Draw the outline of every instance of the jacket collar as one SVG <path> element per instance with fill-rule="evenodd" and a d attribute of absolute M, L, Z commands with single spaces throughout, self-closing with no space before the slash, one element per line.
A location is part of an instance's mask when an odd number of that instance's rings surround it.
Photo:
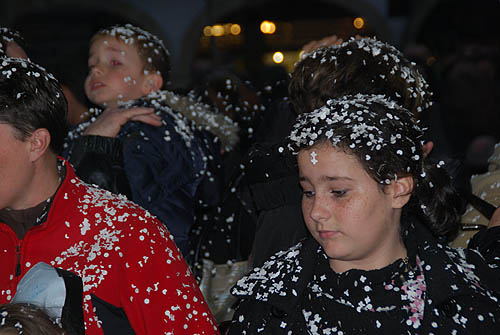
<path fill-rule="evenodd" d="M 202 129 L 216 136 L 220 140 L 222 148 L 229 152 L 235 147 L 239 140 L 239 129 L 238 124 L 223 114 L 219 113 L 214 113 L 208 105 L 197 102 L 192 96 L 182 96 L 166 90 L 152 92 L 148 95 L 137 100 L 128 101 L 121 104 L 121 108 L 129 108 L 141 106 L 151 107 L 168 113 L 173 116 L 172 111 L 179 113 L 184 118 L 192 122 L 197 129 Z M 66 141 L 73 140 L 81 136 L 86 128 L 104 111 L 99 108 L 91 108 L 89 111 L 92 117 L 89 121 L 82 122 L 69 131 L 67 136 Z M 65 142 L 65 146 L 69 145 Z"/>
<path fill-rule="evenodd" d="M 267 302 L 286 312 L 294 308 L 299 302 L 314 274 L 315 268 L 318 263 L 318 257 L 322 257 L 323 253 L 318 253 L 318 244 L 312 237 L 301 242 L 288 250 L 277 253 L 260 268 L 255 268 L 250 274 L 238 281 L 232 289 L 232 294 L 241 298 L 249 298 Z M 475 252 L 470 250 L 454 249 L 440 244 L 425 227 L 418 223 L 411 223 L 408 232 L 408 237 L 404 240 L 411 258 L 410 266 L 416 266 L 415 256 L 418 255 L 427 286 L 427 297 L 431 297 L 430 303 L 438 305 L 457 296 L 478 294 L 487 296 L 495 300 L 489 291 L 481 286 L 480 280 L 475 272 L 476 266 L 466 262 L 466 252 Z M 355 270 L 348 275 L 362 276 L 366 272 L 366 277 L 377 280 L 384 276 L 388 279 L 388 268 L 395 270 L 399 268 L 397 261 L 387 267 L 380 270 L 367 271 Z M 346 274 L 334 275 L 342 277 Z"/>
<path fill-rule="evenodd" d="M 164 110 L 168 108 L 179 113 L 194 124 L 196 128 L 204 130 L 218 137 L 221 142 L 222 147 L 227 151 L 232 150 L 239 140 L 238 135 L 239 128 L 235 122 L 223 114 L 219 113 L 214 113 L 209 105 L 198 102 L 194 97 L 175 94 L 174 92 L 166 90 L 154 91 L 148 95 L 137 100 L 128 102 L 123 105 L 125 108 L 135 106 L 152 106 L 157 110 Z"/>

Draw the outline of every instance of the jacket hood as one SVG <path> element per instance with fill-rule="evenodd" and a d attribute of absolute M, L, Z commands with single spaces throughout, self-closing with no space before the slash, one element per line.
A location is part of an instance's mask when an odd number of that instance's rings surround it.
<path fill-rule="evenodd" d="M 193 97 L 189 96 L 178 95 L 171 91 L 163 90 L 153 92 L 148 95 L 137 100 L 126 101 L 120 104 L 121 108 L 130 108 L 140 106 L 144 106 L 153 107 L 158 110 L 164 110 L 167 108 L 179 113 L 194 124 L 197 129 L 204 130 L 214 135 L 220 140 L 222 148 L 226 151 L 231 151 L 239 141 L 238 133 L 239 129 L 238 124 L 225 115 L 213 112 L 209 105 L 198 102 Z M 97 108 L 91 108 L 89 111 L 92 116 L 90 120 L 79 124 L 73 129 L 69 131 L 66 140 L 73 140 L 81 136 L 84 131 L 103 111 L 103 109 Z M 65 149 L 69 145 L 65 142 Z"/>
<path fill-rule="evenodd" d="M 239 129 L 237 123 L 232 120 L 223 114 L 213 112 L 210 106 L 199 102 L 190 96 L 178 95 L 171 91 L 164 90 L 153 92 L 140 100 L 150 102 L 155 108 L 160 108 L 166 105 L 178 112 L 195 124 L 198 129 L 202 129 L 209 132 L 218 137 L 221 142 L 222 147 L 227 151 L 232 150 L 239 140 L 238 133 Z"/>

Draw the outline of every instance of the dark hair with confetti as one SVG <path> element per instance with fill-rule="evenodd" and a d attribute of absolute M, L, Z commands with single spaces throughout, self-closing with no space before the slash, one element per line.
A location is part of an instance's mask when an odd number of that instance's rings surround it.
<path fill-rule="evenodd" d="M 35 305 L 23 303 L 17 303 L 9 304 L 0 305 L 0 334 L 5 334 L 42 335 L 60 335 L 69 334 L 56 323 L 41 309 Z"/>
<path fill-rule="evenodd" d="M 57 154 L 61 152 L 66 131 L 67 102 L 61 89 L 56 79 L 42 67 L 27 60 L 16 58 L 2 58 L 0 62 L 0 123 L 8 124 L 17 130 L 18 139 L 23 140 L 29 136 L 37 129 L 44 128 L 48 130 L 51 138 L 50 149 Z"/>
<path fill-rule="evenodd" d="M 7 47 L 9 43 L 13 42 L 17 43 L 20 47 L 24 49 L 25 47 L 25 43 L 24 39 L 19 32 L 13 29 L 4 27 L 0 27 L 0 57 L 5 57 L 5 56 L 7 52 Z"/>
<path fill-rule="evenodd" d="M 290 99 L 297 113 L 308 113 L 324 105 L 328 99 L 356 93 L 387 95 L 404 107 L 417 115 L 428 108 L 431 104 L 430 100 L 432 95 L 424 78 L 418 71 L 415 65 L 408 60 L 399 50 L 389 44 L 379 41 L 374 38 L 353 38 L 343 44 L 320 48 L 304 56 L 296 65 L 289 82 L 289 93 Z"/>
<path fill-rule="evenodd" d="M 451 185 L 451 180 L 445 169 L 440 166 L 444 163 L 436 165 L 426 164 L 423 159 L 422 148 L 423 131 L 412 113 L 398 105 L 397 103 L 383 95 L 365 95 L 359 94 L 328 100 L 325 106 L 299 116 L 289 137 L 289 150 L 295 154 L 302 150 L 328 141 L 334 146 L 354 155 L 373 179 L 381 184 L 382 188 L 399 177 L 412 176 L 415 184 L 409 203 L 402 209 L 402 233 L 406 232 L 407 218 L 417 216 L 431 231 L 437 237 L 448 241 L 454 238 L 458 231 L 460 214 L 460 198 Z"/>
<path fill-rule="evenodd" d="M 99 30 L 91 39 L 91 44 L 98 36 L 112 36 L 123 43 L 136 46 L 139 54 L 143 61 L 145 73 L 152 71 L 155 71 L 162 76 L 163 82 L 162 89 L 165 89 L 168 84 L 170 72 L 170 63 L 169 52 L 164 45 L 163 41 L 151 33 L 139 27 L 129 24 L 125 24 L 123 25 L 116 25 Z"/>

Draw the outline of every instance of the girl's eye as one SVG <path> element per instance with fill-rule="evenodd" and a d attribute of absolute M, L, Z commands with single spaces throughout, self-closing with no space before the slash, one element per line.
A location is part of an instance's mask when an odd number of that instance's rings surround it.
<path fill-rule="evenodd" d="M 120 63 L 118 61 L 114 60 L 112 60 L 111 63 L 112 66 L 118 66 Z"/>
<path fill-rule="evenodd" d="M 332 190 L 330 192 L 335 195 L 333 196 L 340 197 L 341 197 L 345 195 L 346 194 L 346 190 Z"/>
<path fill-rule="evenodd" d="M 315 192 L 313 191 L 303 191 L 303 196 L 307 198 L 312 198 L 315 194 Z"/>

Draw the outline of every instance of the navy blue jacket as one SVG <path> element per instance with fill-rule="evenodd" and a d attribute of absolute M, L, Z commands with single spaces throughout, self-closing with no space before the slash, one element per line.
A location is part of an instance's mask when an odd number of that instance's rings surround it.
<path fill-rule="evenodd" d="M 73 165 L 79 177 L 88 182 L 96 184 L 113 192 L 123 194 L 155 215 L 165 224 L 183 253 L 187 252 L 189 231 L 194 221 L 195 207 L 216 204 L 220 191 L 220 149 L 219 134 L 214 134 L 210 131 L 216 127 L 220 129 L 223 122 L 228 132 L 235 131 L 230 120 L 222 117 L 205 117 L 209 122 L 200 122 L 200 118 L 188 118 L 196 112 L 210 114 L 206 106 L 196 105 L 193 101 L 185 100 L 167 91 L 161 91 L 126 105 L 125 108 L 137 106 L 153 107 L 162 118 L 163 126 L 155 127 L 139 122 L 129 122 L 124 125 L 116 138 L 81 135 L 91 122 L 80 125 L 68 135 L 66 156 Z M 176 110 L 172 107 L 186 108 L 184 112 Z"/>

